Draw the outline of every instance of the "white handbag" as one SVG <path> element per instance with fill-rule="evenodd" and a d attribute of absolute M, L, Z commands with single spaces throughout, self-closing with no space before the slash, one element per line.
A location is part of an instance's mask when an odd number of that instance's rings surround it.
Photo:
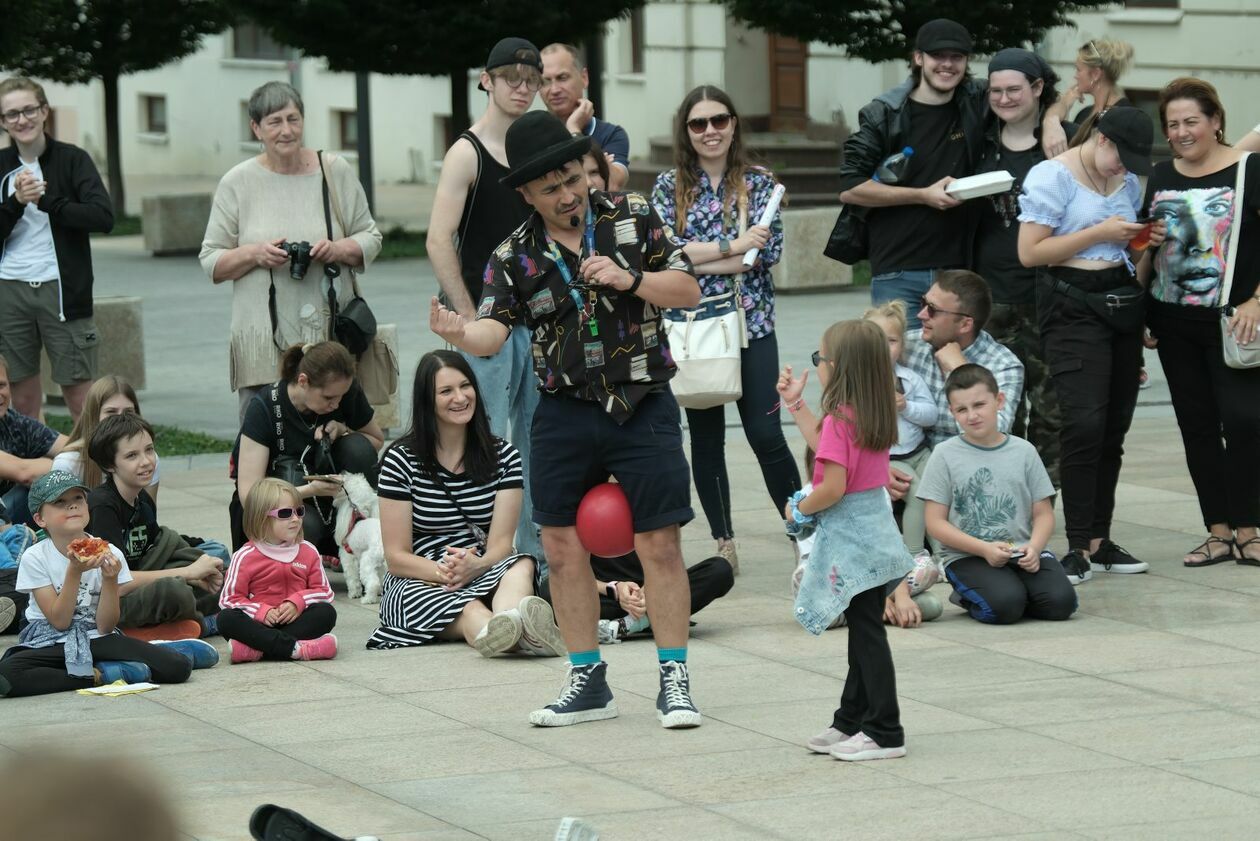
<path fill-rule="evenodd" d="M 735 401 L 742 397 L 741 352 L 747 345 L 746 323 L 742 306 L 740 285 L 737 281 L 733 292 L 700 300 L 698 308 L 683 311 L 684 319 L 675 321 L 665 317 L 663 323 L 670 351 L 678 369 L 669 384 L 678 403 L 683 408 L 704 409 Z"/>
<path fill-rule="evenodd" d="M 1233 283 L 1235 263 L 1240 238 L 1242 218 L 1245 212 L 1243 200 L 1245 173 L 1250 153 L 1244 153 L 1238 162 L 1236 184 L 1234 192 L 1234 214 L 1226 262 L 1226 275 L 1221 291 L 1221 317 L 1220 324 L 1222 343 L 1223 359 L 1228 368 L 1243 369 L 1260 367 L 1260 341 L 1253 340 L 1250 344 L 1239 344 L 1229 327 L 1229 301 Z"/>

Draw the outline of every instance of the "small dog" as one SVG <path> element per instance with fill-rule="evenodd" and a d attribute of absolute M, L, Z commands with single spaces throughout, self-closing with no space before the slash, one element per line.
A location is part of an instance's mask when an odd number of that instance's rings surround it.
<path fill-rule="evenodd" d="M 385 564 L 379 517 L 379 503 L 376 492 L 361 473 L 342 473 L 342 492 L 334 498 L 336 517 L 335 536 L 350 598 L 362 597 L 363 604 L 374 604 L 380 601 Z"/>

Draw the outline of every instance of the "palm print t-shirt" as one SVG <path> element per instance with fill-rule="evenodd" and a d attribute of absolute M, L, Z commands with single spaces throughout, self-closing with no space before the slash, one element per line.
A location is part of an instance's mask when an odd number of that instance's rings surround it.
<path fill-rule="evenodd" d="M 1167 226 L 1166 240 L 1153 255 L 1154 273 L 1150 287 L 1152 297 L 1157 301 L 1183 308 L 1197 308 L 1203 318 L 1216 318 L 1224 279 L 1232 226 L 1238 207 L 1235 195 L 1237 164 L 1201 177 L 1189 178 L 1177 172 L 1172 162 L 1161 162 L 1154 167 L 1148 182 L 1144 205 L 1152 220 L 1164 220 Z M 1248 163 L 1244 188 L 1243 213 L 1230 304 L 1236 306 L 1255 295 L 1260 269 L 1260 157 L 1252 156 Z M 1190 315 L 1194 310 L 1183 309 L 1182 314 Z"/>
<path fill-rule="evenodd" d="M 989 542 L 1006 541 L 1020 546 L 1031 537 L 1033 503 L 1054 495 L 1054 488 L 1035 448 L 1026 440 L 1008 434 L 1003 443 L 991 448 L 976 446 L 959 435 L 935 445 L 916 494 L 920 499 L 941 503 L 947 507 L 949 522 L 967 535 Z M 934 549 L 945 565 L 971 554 L 934 542 Z"/>

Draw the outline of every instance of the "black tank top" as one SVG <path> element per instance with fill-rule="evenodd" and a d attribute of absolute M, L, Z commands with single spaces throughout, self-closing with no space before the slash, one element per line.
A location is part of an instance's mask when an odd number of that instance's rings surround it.
<path fill-rule="evenodd" d="M 503 186 L 499 181 L 510 171 L 496 160 L 472 132 L 466 131 L 459 136 L 468 140 L 476 151 L 478 163 L 476 178 L 469 189 L 459 226 L 457 240 L 462 276 L 475 308 L 480 300 L 484 285 L 483 273 L 492 253 L 528 216 L 532 209 L 516 189 Z"/>

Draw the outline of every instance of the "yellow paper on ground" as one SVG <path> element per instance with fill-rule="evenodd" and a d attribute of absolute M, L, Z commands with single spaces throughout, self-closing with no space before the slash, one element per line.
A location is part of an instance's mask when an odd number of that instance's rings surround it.
<path fill-rule="evenodd" d="M 77 694 L 115 697 L 144 692 L 160 688 L 158 684 L 143 682 L 128 684 L 121 679 L 111 684 L 77 690 Z"/>

